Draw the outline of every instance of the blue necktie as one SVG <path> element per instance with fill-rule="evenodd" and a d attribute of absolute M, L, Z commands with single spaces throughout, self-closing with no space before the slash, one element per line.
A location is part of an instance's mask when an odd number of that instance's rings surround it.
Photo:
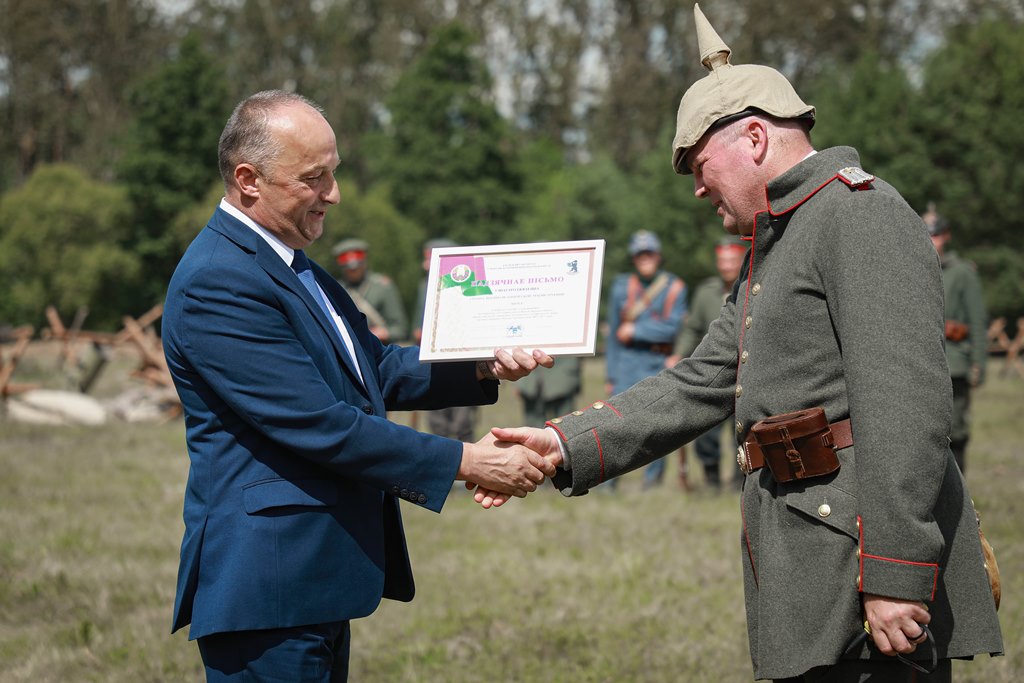
<path fill-rule="evenodd" d="M 291 268 L 296 272 L 299 279 L 309 292 L 327 317 L 328 321 L 334 324 L 334 318 L 323 297 L 317 284 L 308 259 L 302 250 L 295 250 Z"/>
<path fill-rule="evenodd" d="M 342 342 L 342 346 L 346 349 L 346 354 L 358 372 L 358 362 L 356 358 L 354 346 L 347 344 L 329 307 L 317 284 L 308 259 L 302 250 L 295 250 L 291 268 L 296 272 L 299 279 L 312 296 L 326 316 L 338 339 Z M 360 381 L 363 381 L 360 374 Z"/>

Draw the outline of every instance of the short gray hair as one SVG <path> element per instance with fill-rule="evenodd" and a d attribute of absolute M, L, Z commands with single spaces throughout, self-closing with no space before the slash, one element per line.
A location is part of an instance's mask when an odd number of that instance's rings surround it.
<path fill-rule="evenodd" d="M 226 188 L 231 184 L 235 168 L 241 163 L 249 163 L 262 171 L 272 168 L 282 151 L 280 143 L 271 133 L 269 123 L 274 110 L 284 105 L 302 103 L 323 114 L 323 108 L 301 95 L 281 90 L 266 90 L 251 95 L 237 105 L 229 118 L 219 139 L 218 156 L 219 171 Z"/>

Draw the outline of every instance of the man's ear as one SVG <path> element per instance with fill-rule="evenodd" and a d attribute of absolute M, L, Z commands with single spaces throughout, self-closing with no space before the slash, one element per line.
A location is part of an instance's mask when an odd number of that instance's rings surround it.
<path fill-rule="evenodd" d="M 255 167 L 247 163 L 241 163 L 235 167 L 234 174 L 234 180 L 242 196 L 254 199 L 259 198 L 260 190 L 258 183 L 259 175 Z"/>
<path fill-rule="evenodd" d="M 756 117 L 752 117 L 746 123 L 743 130 L 743 136 L 749 145 L 753 161 L 759 165 L 766 159 L 768 152 L 768 140 L 769 136 L 767 126 L 765 122 Z"/>

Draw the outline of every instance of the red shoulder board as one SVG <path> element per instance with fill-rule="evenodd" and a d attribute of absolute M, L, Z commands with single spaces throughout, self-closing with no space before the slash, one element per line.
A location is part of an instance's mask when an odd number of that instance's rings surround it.
<path fill-rule="evenodd" d="M 871 184 L 876 177 L 868 173 L 857 167 L 847 167 L 838 171 L 837 175 L 840 180 L 855 190 L 862 190 L 870 188 Z"/>

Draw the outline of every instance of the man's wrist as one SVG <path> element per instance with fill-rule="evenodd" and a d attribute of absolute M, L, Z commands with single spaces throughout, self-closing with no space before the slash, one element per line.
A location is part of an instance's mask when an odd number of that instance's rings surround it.
<path fill-rule="evenodd" d="M 545 427 L 546 431 L 548 431 L 554 439 L 560 452 L 562 457 L 562 461 L 559 467 L 564 470 L 568 471 L 571 470 L 571 464 L 568 452 L 566 447 L 559 436 L 556 430 L 550 427 Z"/>

